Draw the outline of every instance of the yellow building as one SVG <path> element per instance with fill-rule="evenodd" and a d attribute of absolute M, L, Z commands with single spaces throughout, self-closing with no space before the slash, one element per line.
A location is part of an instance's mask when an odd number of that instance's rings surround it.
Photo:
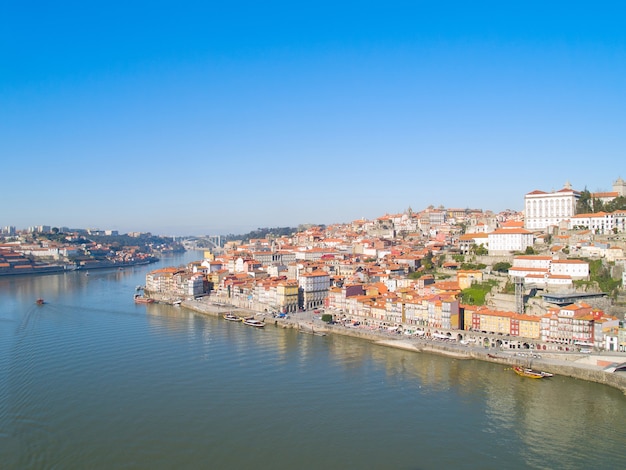
<path fill-rule="evenodd" d="M 483 280 L 483 275 L 482 271 L 476 270 L 458 270 L 457 273 L 457 279 L 460 289 L 463 290 L 469 288 L 472 284 L 477 283 L 481 283 Z"/>
<path fill-rule="evenodd" d="M 538 317 L 527 315 L 518 315 L 516 316 L 519 321 L 519 337 L 525 338 L 536 339 L 540 339 L 541 333 L 541 327 L 540 329 L 541 322 L 540 317 Z"/>
<path fill-rule="evenodd" d="M 488 333 L 492 333 L 506 335 L 511 335 L 511 319 L 514 314 L 511 312 L 505 312 L 488 310 L 490 311 L 487 311 L 480 312 L 480 330 Z"/>
<path fill-rule="evenodd" d="M 299 290 L 297 281 L 281 281 L 276 285 L 277 293 L 277 303 L 282 312 L 295 312 L 298 308 L 298 294 Z"/>

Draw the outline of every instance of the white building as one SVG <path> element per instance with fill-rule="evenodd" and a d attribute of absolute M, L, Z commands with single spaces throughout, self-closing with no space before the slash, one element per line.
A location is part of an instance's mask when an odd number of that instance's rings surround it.
<path fill-rule="evenodd" d="M 589 266 L 588 262 L 580 260 L 555 260 L 550 263 L 550 274 L 555 275 L 571 276 L 572 279 L 580 280 L 587 279 L 589 275 Z"/>
<path fill-rule="evenodd" d="M 298 276 L 298 284 L 303 296 L 303 307 L 306 309 L 319 307 L 323 306 L 325 299 L 327 298 L 330 285 L 330 276 L 327 272 L 320 271 L 309 273 L 303 273 Z"/>
<path fill-rule="evenodd" d="M 581 260 L 559 260 L 544 256 L 527 256 L 518 256 L 514 258 L 513 265 L 508 272 L 509 276 L 524 278 L 525 282 L 529 284 L 533 284 L 539 287 L 556 287 L 571 286 L 574 279 L 587 279 L 589 275 L 589 264 Z"/>
<path fill-rule="evenodd" d="M 488 234 L 488 249 L 490 255 L 494 255 L 519 251 L 525 251 L 527 247 L 534 245 L 534 236 L 532 232 L 524 229 L 498 229 Z"/>
<path fill-rule="evenodd" d="M 576 213 L 577 202 L 580 197 L 580 192 L 573 190 L 570 184 L 566 183 L 564 188 L 558 191 L 549 193 L 538 190 L 533 191 L 525 195 L 525 228 L 532 230 L 544 230 L 551 226 L 557 226 L 563 221 L 573 217 Z"/>
<path fill-rule="evenodd" d="M 579 214 L 572 217 L 569 221 L 569 229 L 588 229 L 592 231 L 596 234 L 611 234 L 615 232 L 626 233 L 626 211 L 621 210 L 610 213 L 603 212 L 586 214 Z"/>

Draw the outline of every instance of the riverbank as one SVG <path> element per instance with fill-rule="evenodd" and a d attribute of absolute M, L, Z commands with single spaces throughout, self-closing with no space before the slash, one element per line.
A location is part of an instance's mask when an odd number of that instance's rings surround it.
<path fill-rule="evenodd" d="M 290 315 L 285 318 L 274 318 L 265 313 L 234 306 L 214 304 L 206 299 L 184 301 L 180 306 L 205 315 L 220 316 L 230 311 L 241 316 L 254 316 L 265 321 L 266 325 L 271 325 L 282 328 L 292 328 L 306 333 L 342 335 L 367 340 L 379 345 L 421 353 L 435 354 L 461 360 L 477 360 L 496 363 L 511 367 L 515 366 L 530 367 L 555 374 L 603 384 L 619 389 L 626 394 L 626 373 L 605 372 L 605 367 L 612 363 L 626 362 L 626 356 L 589 355 L 569 353 L 550 353 L 532 354 L 528 351 L 514 350 L 497 350 L 451 342 L 445 342 L 432 339 L 405 337 L 394 332 L 357 328 L 334 324 L 329 325 L 314 317 L 303 318 L 301 314 Z"/>
<path fill-rule="evenodd" d="M 90 262 L 78 265 L 71 263 L 55 265 L 51 264 L 34 265 L 26 267 L 22 266 L 17 266 L 0 269 L 0 277 L 5 276 L 24 276 L 69 273 L 77 271 L 84 271 L 104 269 L 122 269 L 132 267 L 141 266 L 153 263 L 158 262 L 160 258 L 154 257 L 144 259 L 135 261 L 112 261 L 94 260 Z"/>

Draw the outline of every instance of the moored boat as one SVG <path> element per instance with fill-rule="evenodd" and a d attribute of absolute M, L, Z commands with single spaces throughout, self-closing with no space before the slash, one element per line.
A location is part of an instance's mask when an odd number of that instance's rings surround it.
<path fill-rule="evenodd" d="M 137 293 L 134 297 L 134 299 L 135 303 L 142 304 L 146 304 L 153 303 L 154 301 L 154 299 L 148 298 L 141 296 L 138 294 Z"/>
<path fill-rule="evenodd" d="M 223 317 L 225 320 L 232 321 L 236 321 L 238 322 L 242 320 L 241 318 L 231 313 L 226 313 L 228 314 L 224 314 Z"/>
<path fill-rule="evenodd" d="M 247 318 L 243 320 L 243 323 L 250 326 L 259 327 L 264 327 L 265 325 L 265 323 L 261 321 L 251 318 Z"/>
<path fill-rule="evenodd" d="M 554 375 L 547 372 L 541 371 L 537 371 L 530 368 L 524 368 L 520 366 L 516 366 L 512 368 L 518 375 L 529 378 L 537 379 L 551 377 Z"/>

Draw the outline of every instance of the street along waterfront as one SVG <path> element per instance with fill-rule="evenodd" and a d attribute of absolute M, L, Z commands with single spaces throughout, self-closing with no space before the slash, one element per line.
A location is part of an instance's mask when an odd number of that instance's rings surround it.
<path fill-rule="evenodd" d="M 191 467 L 276 469 L 309 468 L 555 468 L 620 468 L 625 458 L 626 397 L 614 388 L 564 377 L 536 381 L 521 378 L 502 365 L 399 350 L 348 337 L 304 335 L 292 329 L 249 327 L 217 317 L 203 316 L 177 306 L 133 303 L 133 293 L 154 265 L 120 270 L 0 279 L 0 370 L 0 442 L 4 468 L 183 468 Z M 197 259 L 194 252 L 159 262 L 163 265 L 174 265 Z M 37 307 L 36 298 L 45 298 L 46 304 Z"/>

